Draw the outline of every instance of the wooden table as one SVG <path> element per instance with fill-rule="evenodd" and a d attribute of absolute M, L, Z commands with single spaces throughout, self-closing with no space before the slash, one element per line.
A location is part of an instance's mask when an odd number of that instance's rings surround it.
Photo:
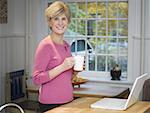
<path fill-rule="evenodd" d="M 84 84 L 83 84 L 79 87 L 74 87 L 74 97 L 114 97 L 127 98 L 129 94 L 129 88 L 121 87 L 107 86 L 103 86 L 95 85 L 94 83 L 94 85 L 88 82 Z M 30 93 L 38 93 L 38 90 L 39 88 L 35 86 L 28 86 L 27 90 L 29 94 Z"/>
<path fill-rule="evenodd" d="M 77 99 L 73 101 L 72 102 L 65 105 L 60 106 L 60 107 L 55 108 L 44 113 L 144 113 L 144 111 L 146 111 L 149 107 L 150 109 L 150 102 L 145 102 L 139 101 L 135 104 L 127 109 L 128 110 L 123 111 L 109 110 L 102 109 L 90 108 L 90 105 L 100 99 L 100 98 L 84 97 Z"/>
<path fill-rule="evenodd" d="M 129 88 L 123 87 L 106 86 L 103 85 L 103 86 L 90 83 L 91 82 L 86 82 L 88 83 L 83 84 L 79 87 L 74 87 L 74 91 L 73 94 L 74 92 L 74 97 L 102 97 L 100 98 L 105 97 L 114 97 L 127 98 L 129 94 L 130 90 L 129 92 Z"/>

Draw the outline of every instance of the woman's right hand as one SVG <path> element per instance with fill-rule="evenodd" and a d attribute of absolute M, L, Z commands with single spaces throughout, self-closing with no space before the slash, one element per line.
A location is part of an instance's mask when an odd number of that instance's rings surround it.
<path fill-rule="evenodd" d="M 65 71 L 73 67 L 75 63 L 74 58 L 72 57 L 68 57 L 67 59 L 66 57 L 62 64 L 62 66 L 64 70 Z"/>

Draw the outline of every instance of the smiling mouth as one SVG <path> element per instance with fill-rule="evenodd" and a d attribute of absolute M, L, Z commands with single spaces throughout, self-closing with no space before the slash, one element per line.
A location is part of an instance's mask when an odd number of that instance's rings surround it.
<path fill-rule="evenodd" d="M 66 27 L 55 27 L 59 30 L 62 30 Z"/>

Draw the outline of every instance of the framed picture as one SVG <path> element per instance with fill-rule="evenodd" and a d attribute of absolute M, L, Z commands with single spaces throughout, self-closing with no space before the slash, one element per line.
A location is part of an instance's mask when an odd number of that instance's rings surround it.
<path fill-rule="evenodd" d="M 7 0 L 0 0 L 0 24 L 7 23 L 7 18 L 8 16 L 7 17 L 8 13 L 7 9 L 8 11 L 7 6 Z"/>

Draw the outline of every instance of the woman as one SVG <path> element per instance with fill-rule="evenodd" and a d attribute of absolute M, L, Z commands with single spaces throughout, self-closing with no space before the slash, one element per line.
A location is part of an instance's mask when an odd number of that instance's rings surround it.
<path fill-rule="evenodd" d="M 39 93 L 39 100 L 41 111 L 44 112 L 50 109 L 58 106 L 62 104 L 67 103 L 73 100 L 73 90 L 71 80 L 73 73 L 72 67 L 74 66 L 74 59 L 71 55 L 70 47 L 67 42 L 64 41 L 64 34 L 70 22 L 70 13 L 69 9 L 66 4 L 60 1 L 55 1 L 45 10 L 45 14 L 48 22 L 48 24 L 51 30 L 51 33 L 42 40 L 39 44 L 36 51 L 35 56 L 34 68 L 33 77 L 33 81 L 35 84 L 40 86 Z"/>

